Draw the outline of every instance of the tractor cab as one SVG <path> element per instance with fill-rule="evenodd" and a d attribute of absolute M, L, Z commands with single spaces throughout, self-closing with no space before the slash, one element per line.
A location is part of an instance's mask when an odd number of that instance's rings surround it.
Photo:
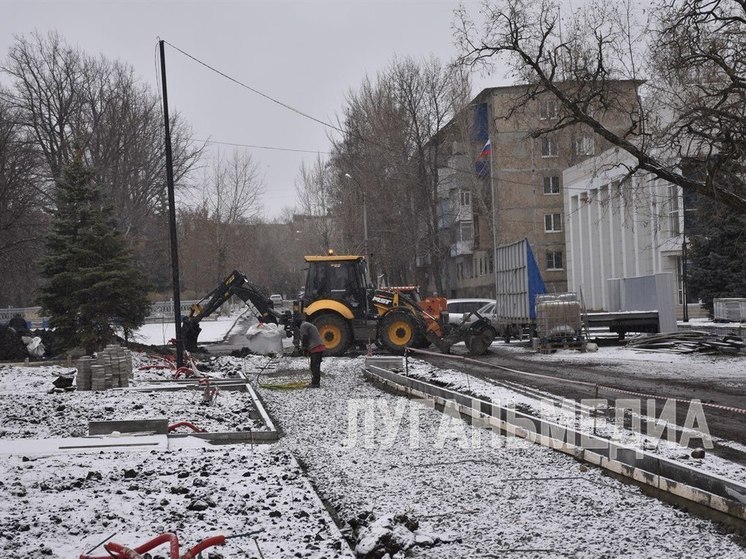
<path fill-rule="evenodd" d="M 370 298 L 373 288 L 364 256 L 330 256 L 306 256 L 305 260 L 309 264 L 304 294 L 302 299 L 304 309 L 316 301 L 324 299 L 338 301 L 346 305 L 357 319 L 365 317 L 370 308 Z"/>

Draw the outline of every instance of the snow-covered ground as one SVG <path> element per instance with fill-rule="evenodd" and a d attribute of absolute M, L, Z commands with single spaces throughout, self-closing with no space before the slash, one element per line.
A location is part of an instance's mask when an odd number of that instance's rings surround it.
<path fill-rule="evenodd" d="M 134 547 L 162 533 L 176 531 L 185 549 L 212 535 L 234 535 L 258 531 L 255 535 L 230 540 L 218 549 L 225 557 L 261 557 L 306 557 L 321 559 L 351 556 L 345 542 L 292 455 L 277 447 L 244 445 L 212 446 L 192 437 L 166 440 L 165 436 L 74 438 L 86 434 L 88 420 L 167 418 L 171 421 L 189 420 L 214 432 L 257 427 L 248 416 L 251 404 L 245 393 L 221 391 L 211 406 L 201 405 L 202 392 L 142 392 L 153 379 L 170 379 L 170 371 L 156 370 L 136 371 L 133 386 L 140 390 L 112 390 L 101 392 L 53 392 L 51 383 L 63 369 L 59 367 L 0 367 L 0 412 L 4 420 L 0 430 L 0 487 L 6 498 L 0 501 L 0 549 L 5 557 L 43 556 L 69 559 L 87 551 L 114 534 L 113 541 Z M 243 364 L 214 360 L 213 368 L 232 373 Z M 92 554 L 106 555 L 102 546 Z M 165 546 L 154 551 L 165 553 Z"/>
<path fill-rule="evenodd" d="M 298 456 L 308 468 L 308 475 L 344 521 L 356 527 L 358 546 L 366 547 L 378 535 L 395 532 L 412 545 L 408 556 L 429 558 L 521 556 L 538 557 L 746 557 L 745 549 L 711 522 L 697 518 L 642 494 L 636 487 L 620 483 L 595 468 L 587 468 L 566 455 L 516 439 L 488 433 L 421 404 L 385 393 L 362 379 L 363 359 L 324 359 L 321 390 L 262 391 L 262 395 L 287 434 L 278 444 Z M 416 530 L 381 528 L 402 514 L 420 524 Z M 288 383 L 298 379 L 298 360 L 278 365 L 277 372 L 285 370 Z M 273 377 L 270 384 L 277 385 L 283 378 Z"/>
<path fill-rule="evenodd" d="M 155 369 L 138 370 L 132 388 L 100 391 L 49 392 L 55 379 L 62 374 L 76 371 L 58 366 L 25 368 L 0 366 L 0 401 L 7 404 L 3 408 L 3 421 L 0 425 L 0 439 L 64 437 L 78 437 L 87 435 L 89 421 L 159 418 L 166 418 L 171 423 L 187 421 L 211 432 L 256 430 L 264 427 L 247 416 L 251 402 L 245 392 L 221 390 L 209 405 L 205 405 L 203 391 L 163 382 L 151 385 L 150 381 L 169 381 L 172 377 L 171 370 Z M 235 375 L 235 368 L 225 363 L 222 369 Z M 227 375 L 211 372 L 204 375 L 219 378 Z M 144 360 L 136 360 L 136 366 L 148 367 Z M 218 359 L 212 368 L 222 368 Z"/>
<path fill-rule="evenodd" d="M 531 388 L 513 381 L 476 378 L 456 369 L 434 369 L 428 362 L 410 358 L 408 371 L 412 376 L 504 406 L 515 407 L 522 411 L 570 428 L 612 439 L 616 442 L 668 458 L 746 484 L 746 468 L 708 453 L 702 459 L 691 458 L 691 449 L 680 445 L 682 438 L 689 439 L 701 446 L 709 439 L 746 452 L 746 447 L 735 442 L 718 439 L 699 429 L 676 430 L 675 415 L 650 417 L 645 415 L 647 408 L 644 398 L 635 419 L 639 424 L 674 427 L 668 433 L 673 439 L 649 437 L 617 425 L 615 410 L 603 405 L 597 407 L 607 414 L 595 421 L 589 409 L 574 401 L 558 397 L 547 391 Z M 538 354 L 513 346 L 509 348 L 529 360 L 553 361 L 571 366 L 575 364 L 603 366 L 648 377 L 652 375 L 661 380 L 668 378 L 690 378 L 716 380 L 720 383 L 737 382 L 742 387 L 746 379 L 746 373 L 743 369 L 746 359 L 737 357 L 715 357 L 704 355 L 688 355 L 651 353 L 647 355 L 620 347 L 606 347 L 593 354 L 583 354 L 572 350 L 548 355 Z M 702 408 L 701 417 L 707 417 L 707 408 Z M 703 427 L 693 420 L 694 427 Z"/>
<path fill-rule="evenodd" d="M 522 359 L 540 362 L 552 362 L 570 365 L 596 366 L 623 369 L 625 373 L 641 376 L 653 376 L 662 380 L 668 378 L 704 380 L 733 381 L 746 382 L 746 356 L 737 356 L 694 354 L 684 354 L 669 352 L 656 352 L 616 346 L 599 347 L 598 351 L 593 353 L 584 353 L 568 350 L 547 354 L 543 354 L 531 351 L 517 344 L 507 344 L 496 342 L 492 345 L 502 350 L 510 351 Z"/>
<path fill-rule="evenodd" d="M 133 341 L 145 345 L 156 345 L 161 346 L 168 345 L 170 340 L 175 338 L 175 327 L 173 321 L 158 323 L 145 324 L 138 329 L 133 333 Z M 228 316 L 220 316 L 215 320 L 204 320 L 199 323 L 201 330 L 199 337 L 199 343 L 205 343 L 218 342 L 224 340 L 235 324 L 239 315 L 234 315 Z"/>
<path fill-rule="evenodd" d="M 392 550 L 409 548 L 408 557 L 706 557 L 746 558 L 742 541 L 715 524 L 643 495 L 640 490 L 552 450 L 485 431 L 417 402 L 385 393 L 362 378 L 364 358 L 324 358 L 321 389 L 294 389 L 310 379 L 306 358 L 250 356 L 244 360 L 226 357 L 212 360 L 213 374 L 243 372 L 258 389 L 286 436 L 273 446 L 208 446 L 191 438 L 116 449 L 58 451 L 60 441 L 32 443 L 33 438 L 76 434 L 89 419 L 167 417 L 171 420 L 187 419 L 202 406 L 196 400 L 160 406 L 152 393 L 111 391 L 103 393 L 49 392 L 57 367 L 0 367 L 0 413 L 5 420 L 0 429 L 0 486 L 7 498 L 0 502 L 0 548 L 7 557 L 75 557 L 115 533 L 114 541 L 135 545 L 165 531 L 177 531 L 184 546 L 215 534 L 239 534 L 262 529 L 255 537 L 237 538 L 218 550 L 226 557 L 350 557 L 338 531 L 311 488 L 311 483 L 339 516 L 361 555 L 388 542 Z M 437 370 L 422 361 L 411 360 L 411 373 L 480 392 L 540 410 L 544 394 L 531 394 L 512 386 L 480 385 L 456 371 Z M 598 363 L 629 359 L 631 369 L 639 368 L 638 353 L 605 348 L 594 355 L 563 352 L 542 358 L 572 361 L 584 357 Z M 659 368 L 663 376 L 685 368 L 677 356 L 650 354 L 648 375 Z M 706 360 L 685 374 L 731 374 L 729 366 L 711 368 Z M 138 371 L 135 380 L 144 384 L 169 375 L 158 370 Z M 34 449 L 18 453 L 19 436 Z M 708 453 L 701 467 L 717 464 Z M 225 430 L 221 421 L 209 424 L 211 429 Z M 242 419 L 240 409 L 228 414 Z M 82 439 L 67 439 L 75 447 Z M 94 554 L 106 555 L 100 546 Z"/>

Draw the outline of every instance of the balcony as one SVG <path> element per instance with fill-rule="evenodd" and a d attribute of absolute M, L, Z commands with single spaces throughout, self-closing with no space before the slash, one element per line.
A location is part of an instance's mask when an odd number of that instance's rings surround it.
<path fill-rule="evenodd" d="M 458 241 L 450 246 L 450 256 L 453 257 L 457 256 L 464 255 L 472 254 L 474 250 L 474 240 L 467 240 L 465 241 Z"/>

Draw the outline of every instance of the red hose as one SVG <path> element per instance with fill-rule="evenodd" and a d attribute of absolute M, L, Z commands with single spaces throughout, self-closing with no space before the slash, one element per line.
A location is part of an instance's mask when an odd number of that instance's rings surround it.
<path fill-rule="evenodd" d="M 131 550 L 115 542 L 111 542 L 104 544 L 105 549 L 111 554 L 117 554 L 113 556 L 118 559 L 141 559 L 140 554 L 148 551 L 164 543 L 170 543 L 170 559 L 179 559 L 179 544 L 177 535 L 173 533 L 166 533 L 160 535 L 149 541 Z M 81 559 L 111 559 L 111 555 L 102 557 L 88 557 L 81 556 Z M 128 555 L 124 553 L 134 553 L 134 555 Z"/>
<path fill-rule="evenodd" d="M 181 559 L 193 559 L 203 551 L 209 547 L 220 545 L 224 544 L 226 539 L 224 535 L 217 535 L 209 538 L 199 543 L 182 556 Z"/>
<path fill-rule="evenodd" d="M 151 540 L 132 549 L 124 546 L 115 542 L 111 542 L 104 544 L 105 549 L 110 553 L 106 556 L 92 556 L 81 554 L 78 559 L 142 559 L 142 554 L 166 542 L 170 543 L 170 559 L 194 559 L 204 550 L 210 547 L 225 544 L 226 538 L 224 535 L 213 536 L 204 540 L 196 545 L 180 557 L 179 554 L 179 544 L 177 535 L 173 533 L 166 533 L 158 536 Z"/>
<path fill-rule="evenodd" d="M 201 428 L 188 421 L 181 421 L 172 424 L 168 426 L 168 432 L 174 431 L 180 427 L 187 427 L 191 429 L 195 432 L 207 432 L 207 430 Z"/>
<path fill-rule="evenodd" d="M 188 378 L 194 376 L 194 372 L 191 368 L 186 366 L 182 366 L 177 369 L 173 375 L 173 378 L 179 378 L 183 373 L 186 378 Z"/>
<path fill-rule="evenodd" d="M 116 559 L 143 559 L 143 556 L 138 553 L 134 550 L 113 542 L 104 546 L 111 551 L 109 552 L 113 554 Z"/>

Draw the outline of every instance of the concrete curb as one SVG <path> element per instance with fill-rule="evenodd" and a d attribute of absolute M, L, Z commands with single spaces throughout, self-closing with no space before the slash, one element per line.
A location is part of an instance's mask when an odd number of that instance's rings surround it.
<path fill-rule="evenodd" d="M 213 444 L 270 444 L 278 441 L 281 435 L 265 408 L 260 398 L 244 375 L 234 379 L 210 379 L 210 385 L 221 389 L 245 392 L 252 402 L 255 412 L 249 415 L 251 419 L 258 421 L 263 425 L 264 429 L 243 431 L 209 432 L 167 433 L 168 439 L 175 438 L 196 437 L 207 441 Z M 129 432 L 136 431 L 151 431 L 166 432 L 168 425 L 167 420 L 163 419 L 157 424 L 158 430 L 154 425 L 159 420 L 89 422 L 89 434 L 102 434 L 125 430 Z M 130 387 L 122 390 L 147 392 L 189 390 L 200 391 L 204 390 L 204 385 L 199 384 L 200 378 L 194 379 L 179 379 L 163 381 L 156 381 L 152 384 L 139 387 Z"/>
<path fill-rule="evenodd" d="M 459 413 L 477 420 L 487 427 L 499 429 L 501 433 L 519 437 L 570 455 L 579 460 L 595 465 L 661 492 L 701 506 L 731 518 L 739 525 L 746 527 L 746 485 L 675 462 L 643 451 L 618 444 L 606 439 L 585 433 L 508 408 L 405 376 L 391 369 L 404 369 L 400 358 L 397 367 L 389 357 L 384 363 L 377 363 L 375 358 L 367 358 L 365 373 L 369 379 L 408 396 L 431 400 L 437 405 L 455 407 Z"/>

